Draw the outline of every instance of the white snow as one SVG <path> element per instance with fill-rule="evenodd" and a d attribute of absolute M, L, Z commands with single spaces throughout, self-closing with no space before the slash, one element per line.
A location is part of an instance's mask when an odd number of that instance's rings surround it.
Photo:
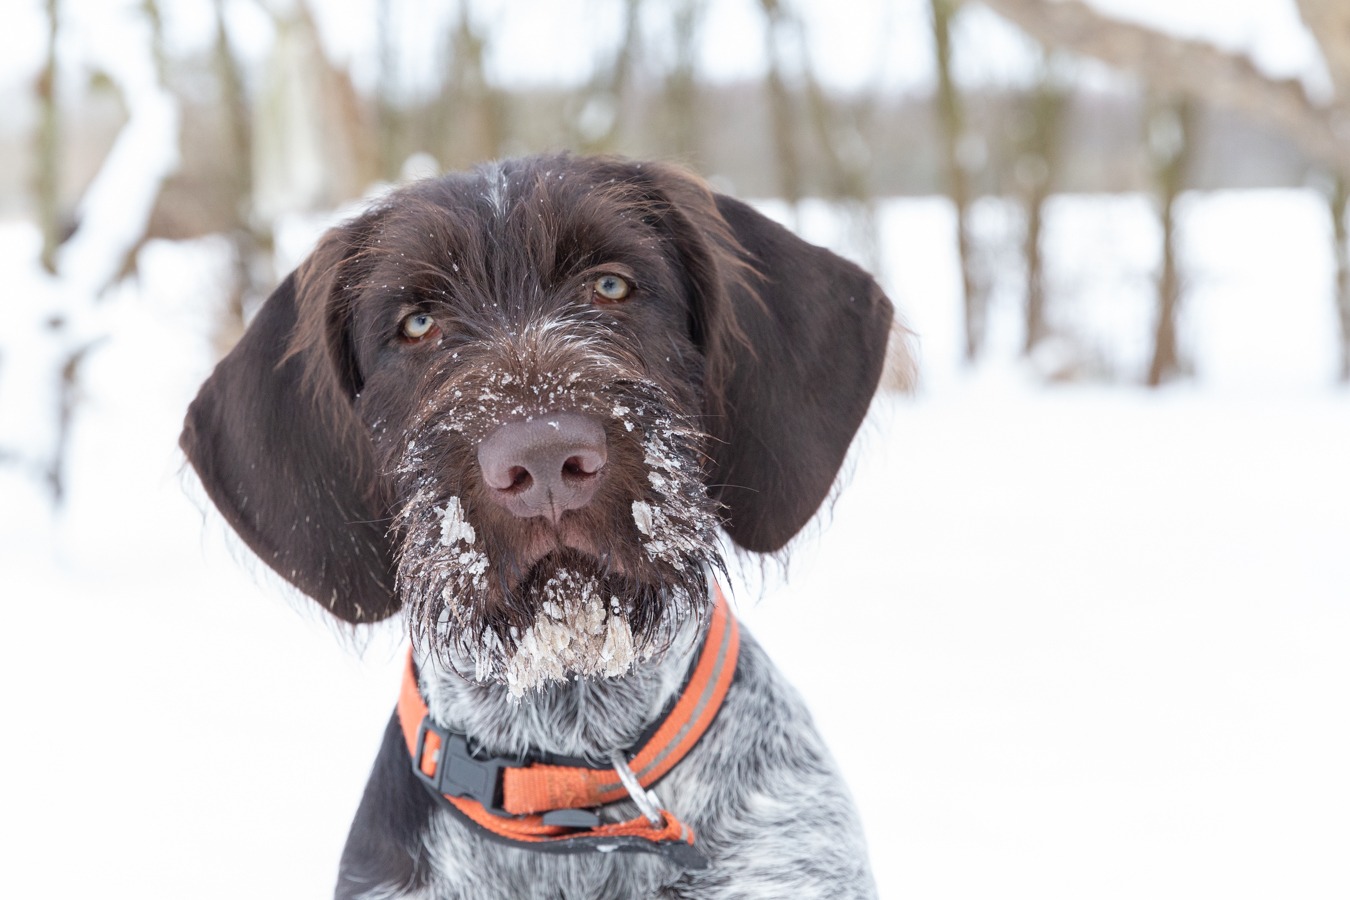
<path fill-rule="evenodd" d="M 149 24 L 142 18 L 116 13 L 113 4 L 102 12 L 109 17 L 97 27 L 113 31 L 100 33 L 90 20 L 79 20 L 84 27 L 75 29 L 88 45 L 89 61 L 113 81 L 127 107 L 127 119 L 94 180 L 82 196 L 77 213 L 78 229 L 60 251 L 57 266 L 66 289 L 77 297 L 95 297 L 115 279 L 129 251 L 141 240 L 162 184 L 178 167 L 179 112 L 177 98 L 159 83 L 155 68 Z"/>
<path fill-rule="evenodd" d="M 466 520 L 458 497 L 450 497 L 444 509 L 440 511 L 442 515 L 441 524 L 441 543 L 447 547 L 461 541 L 467 545 L 473 545 L 476 539 L 476 532 L 472 525 Z"/>
<path fill-rule="evenodd" d="M 653 510 L 651 505 L 644 501 L 639 500 L 632 503 L 632 509 L 635 525 L 642 534 L 649 537 L 653 535 Z"/>
<path fill-rule="evenodd" d="M 505 671 L 510 693 L 516 698 L 549 682 L 565 680 L 573 675 L 611 677 L 627 672 L 640 655 L 625 616 L 616 610 L 617 598 L 604 599 L 598 579 L 561 569 L 544 586 L 544 596 L 550 598 L 533 624 L 521 636 L 518 647 L 506 662 Z"/>
<path fill-rule="evenodd" d="M 154 68 L 149 26 L 140 18 L 121 16 L 115 2 L 102 7 L 96 20 L 82 20 L 63 35 L 63 41 L 81 45 L 88 59 L 117 88 L 128 117 L 93 180 L 81 196 L 76 213 L 76 230 L 56 254 L 54 275 L 35 266 L 41 241 L 34 228 L 5 224 L 0 231 L 13 245 L 5 248 L 4 261 L 17 267 L 0 315 L 0 455 L 16 456 L 21 467 L 32 470 L 49 468 L 60 440 L 54 411 L 60 402 L 63 370 L 84 371 L 88 352 L 96 353 L 118 326 L 144 312 L 121 303 L 135 293 L 117 280 L 130 253 L 142 239 L 161 186 L 178 166 L 178 101 L 160 84 Z"/>
<path fill-rule="evenodd" d="M 1350 394 L 1335 388 L 1330 251 L 1320 205 L 1311 192 L 1190 196 L 1183 212 L 1191 297 L 1183 327 L 1198 379 L 1155 393 L 1113 383 L 1044 388 L 1014 358 L 1016 269 L 1004 268 L 990 364 L 970 374 L 959 368 L 950 211 L 938 200 L 886 204 L 882 222 L 885 283 L 921 336 L 925 381 L 917 397 L 878 402 L 856 450 L 850 486 L 797 549 L 787 586 L 732 585 L 736 610 L 806 698 L 853 788 L 864 818 L 883 898 L 1341 898 L 1350 895 L 1350 765 Z M 91 358 L 74 441 L 70 506 L 54 518 L 27 474 L 0 465 L 0 571 L 6 621 L 0 633 L 6 886 L 14 897 L 329 897 L 342 843 L 398 689 L 403 653 L 394 629 L 377 630 L 362 654 L 240 547 L 188 477 L 174 443 L 185 406 L 209 368 L 205 309 L 219 294 L 221 242 L 149 245 L 141 254 L 141 279 L 110 316 L 109 339 Z M 1136 377 L 1148 335 L 1152 228 L 1142 199 L 1064 198 L 1050 221 L 1057 324 L 1117 372 Z M 31 232 L 9 227 L 0 237 L 0 260 L 20 297 L 35 284 Z M 9 362 L 35 326 L 13 302 L 0 305 L 0 386 L 14 387 Z M 802 218 L 809 237 L 837 246 L 840 225 L 814 206 Z M 24 424 L 6 413 L 0 447 L 23 439 Z M 991 230 L 1011 214 L 990 206 Z"/>

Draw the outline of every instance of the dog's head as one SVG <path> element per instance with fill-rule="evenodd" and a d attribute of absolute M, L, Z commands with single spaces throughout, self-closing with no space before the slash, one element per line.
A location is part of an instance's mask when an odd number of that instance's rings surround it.
<path fill-rule="evenodd" d="M 555 155 L 514 161 L 410 185 L 330 233 L 264 305 L 235 349 L 218 366 L 189 410 L 181 444 L 214 502 L 263 561 L 342 620 L 362 624 L 407 610 L 413 636 L 474 677 L 525 687 L 574 676 L 618 674 L 662 646 L 683 622 L 704 612 L 708 568 L 719 565 L 717 527 L 749 552 L 777 551 L 804 525 L 827 494 L 881 375 L 892 306 L 868 274 L 672 167 Z"/>

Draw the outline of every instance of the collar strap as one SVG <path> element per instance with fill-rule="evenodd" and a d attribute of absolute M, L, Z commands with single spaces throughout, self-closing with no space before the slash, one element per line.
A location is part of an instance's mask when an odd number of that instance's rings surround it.
<path fill-rule="evenodd" d="M 438 726 L 431 718 L 419 688 L 411 650 L 399 698 L 398 714 L 416 776 L 465 820 L 487 832 L 489 837 L 531 849 L 556 852 L 611 851 L 659 852 L 686 869 L 703 868 L 708 862 L 694 846 L 694 832 L 664 809 L 656 809 L 648 789 L 670 771 L 692 749 L 716 717 L 736 672 L 740 630 L 719 587 L 713 582 L 714 603 L 705 639 L 680 694 L 661 720 L 635 749 L 623 754 L 629 772 L 586 765 L 562 765 L 547 761 L 480 756 L 470 752 L 467 736 Z M 631 797 L 648 814 L 626 822 L 604 823 L 589 809 Z M 633 778 L 643 791 L 633 790 Z"/>

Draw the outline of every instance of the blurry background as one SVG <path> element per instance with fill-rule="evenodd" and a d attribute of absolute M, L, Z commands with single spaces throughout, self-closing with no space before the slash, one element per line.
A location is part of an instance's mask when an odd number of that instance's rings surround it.
<path fill-rule="evenodd" d="M 798 231 L 875 271 L 915 332 L 921 381 L 910 396 L 891 378 L 863 433 L 844 492 L 796 551 L 789 578 L 743 572 L 738 609 L 809 699 L 859 799 L 884 897 L 1347 897 L 1350 834 L 1350 350 L 1350 7 L 1339 0 L 667 0 L 9 0 L 0 27 L 0 590 L 9 619 L 0 636 L 0 822 L 20 849 L 4 867 L 17 896 L 323 896 L 397 683 L 398 629 L 363 636 L 358 655 L 234 543 L 181 467 L 176 430 L 196 386 L 323 229 L 395 183 L 494 158 L 560 148 L 677 160 Z"/>

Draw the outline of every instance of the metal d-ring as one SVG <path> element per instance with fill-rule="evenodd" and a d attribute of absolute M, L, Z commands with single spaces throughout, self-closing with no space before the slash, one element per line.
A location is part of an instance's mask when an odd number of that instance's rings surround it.
<path fill-rule="evenodd" d="M 659 800 L 654 793 L 643 788 L 621 751 L 616 750 L 611 753 L 609 759 L 621 782 L 640 811 L 655 828 L 662 828 L 666 824 Z"/>

